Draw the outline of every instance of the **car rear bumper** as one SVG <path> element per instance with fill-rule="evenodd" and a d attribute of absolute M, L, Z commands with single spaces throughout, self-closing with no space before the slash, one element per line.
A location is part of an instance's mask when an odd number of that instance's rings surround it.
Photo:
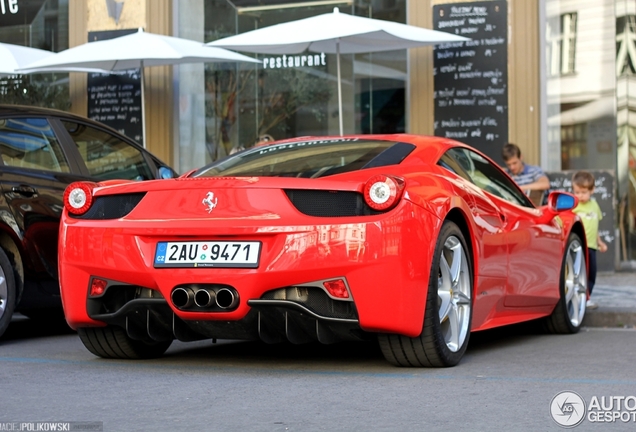
<path fill-rule="evenodd" d="M 430 267 L 430 258 L 441 222 L 434 215 L 404 199 L 393 211 L 380 215 L 339 219 L 337 224 L 325 224 L 325 218 L 307 217 L 307 225 L 218 228 L 212 227 L 197 235 L 179 236 L 161 220 L 128 226 L 122 222 L 63 218 L 60 230 L 60 278 L 62 298 L 67 321 L 73 328 L 111 324 L 139 327 L 148 335 L 155 333 L 165 336 L 170 333 L 180 339 L 179 329 L 187 328 L 200 337 L 276 340 L 282 335 L 293 342 L 313 333 L 316 340 L 333 341 L 333 335 L 360 337 L 355 331 L 397 333 L 416 337 L 421 332 Z M 159 241 L 219 240 L 260 241 L 262 245 L 259 268 L 154 268 L 155 247 Z M 176 307 L 171 298 L 174 288 L 184 286 L 231 287 L 240 299 L 231 310 L 208 308 L 183 310 Z M 138 294 L 117 294 L 121 299 L 98 307 L 99 299 L 88 299 L 89 286 L 93 277 L 108 279 L 110 292 L 125 291 Z M 349 289 L 350 299 L 331 299 L 320 282 L 330 279 L 344 279 Z M 304 303 L 302 298 L 279 293 L 309 289 L 315 291 L 312 304 Z M 303 329 L 298 335 L 294 334 L 292 327 Z M 321 289 L 321 301 L 315 299 Z"/>

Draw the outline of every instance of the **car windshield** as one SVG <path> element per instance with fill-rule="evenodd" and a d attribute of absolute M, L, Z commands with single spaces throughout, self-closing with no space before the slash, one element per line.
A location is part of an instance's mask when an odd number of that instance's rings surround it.
<path fill-rule="evenodd" d="M 316 178 L 375 167 L 398 164 L 415 149 L 415 145 L 391 141 L 367 140 L 355 138 L 337 138 L 322 140 L 310 140 L 255 147 L 233 155 L 200 169 L 193 177 L 236 176 L 270 176 Z"/>

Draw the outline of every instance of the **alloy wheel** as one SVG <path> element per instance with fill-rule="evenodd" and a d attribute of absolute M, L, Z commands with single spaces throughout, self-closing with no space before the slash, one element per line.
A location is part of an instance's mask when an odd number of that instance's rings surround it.
<path fill-rule="evenodd" d="M 572 241 L 569 246 L 566 257 L 564 277 L 565 277 L 564 286 L 565 301 L 569 319 L 573 326 L 578 327 L 581 323 L 584 317 L 586 309 L 587 289 L 587 276 L 586 265 L 583 247 L 578 241 Z"/>
<path fill-rule="evenodd" d="M 462 244 L 456 236 L 449 236 L 446 240 L 440 257 L 438 281 L 438 293 L 439 317 L 441 332 L 447 346 L 451 352 L 457 352 L 463 344 L 469 332 L 470 317 L 472 304 L 471 299 L 471 279 L 469 271 L 468 260 Z"/>
<path fill-rule="evenodd" d="M 7 283 L 4 272 L 0 267 L 0 319 L 4 315 L 7 304 L 8 298 L 8 288 Z"/>

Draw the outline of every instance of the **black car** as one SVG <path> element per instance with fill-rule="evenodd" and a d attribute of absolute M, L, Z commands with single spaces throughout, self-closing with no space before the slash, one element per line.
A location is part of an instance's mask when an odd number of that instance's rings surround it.
<path fill-rule="evenodd" d="M 57 255 L 59 222 L 63 206 L 63 194 L 67 185 L 78 180 L 102 181 L 112 179 L 128 179 L 141 180 L 177 177 L 176 173 L 168 166 L 131 139 L 100 123 L 62 111 L 13 105 L 0 105 L 0 215 L 0 336 L 4 333 L 14 313 L 18 311 L 32 318 L 43 318 L 60 309 Z"/>

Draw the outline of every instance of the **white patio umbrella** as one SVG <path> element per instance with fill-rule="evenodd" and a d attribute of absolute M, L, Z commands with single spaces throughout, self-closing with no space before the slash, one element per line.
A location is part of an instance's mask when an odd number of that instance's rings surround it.
<path fill-rule="evenodd" d="M 376 52 L 412 48 L 443 43 L 467 41 L 467 38 L 447 33 L 404 24 L 340 13 L 338 8 L 334 8 L 334 12 L 270 26 L 210 42 L 208 46 L 221 47 L 241 51 L 265 54 L 297 54 L 308 50 L 314 52 L 323 52 L 337 55 L 337 73 L 340 135 L 343 135 L 342 92 L 341 87 L 340 54 L 351 54 Z"/>
<path fill-rule="evenodd" d="M 79 68 L 99 69 L 103 72 L 119 71 L 138 68 L 141 72 L 142 126 L 145 140 L 144 84 L 144 67 L 193 63 L 220 62 L 245 62 L 260 63 L 260 61 L 225 49 L 208 47 L 200 42 L 174 37 L 145 32 L 140 28 L 138 32 L 107 40 L 91 42 L 67 49 L 51 56 L 29 64 L 18 70 L 19 73 L 29 73 L 47 71 L 75 71 Z"/>
<path fill-rule="evenodd" d="M 37 61 L 47 58 L 56 54 L 53 52 L 40 49 L 5 43 L 0 43 L 0 75 L 24 74 L 25 72 L 17 70 Z M 65 69 L 65 71 L 90 72 L 105 72 L 98 69 L 77 67 Z M 54 68 L 50 70 L 44 69 L 39 70 L 36 72 L 54 72 L 58 70 Z"/>
<path fill-rule="evenodd" d="M 17 45 L 4 43 L 0 43 L 0 74 L 14 74 L 18 73 L 15 70 L 26 65 L 53 55 L 54 53 L 49 51 Z"/>

